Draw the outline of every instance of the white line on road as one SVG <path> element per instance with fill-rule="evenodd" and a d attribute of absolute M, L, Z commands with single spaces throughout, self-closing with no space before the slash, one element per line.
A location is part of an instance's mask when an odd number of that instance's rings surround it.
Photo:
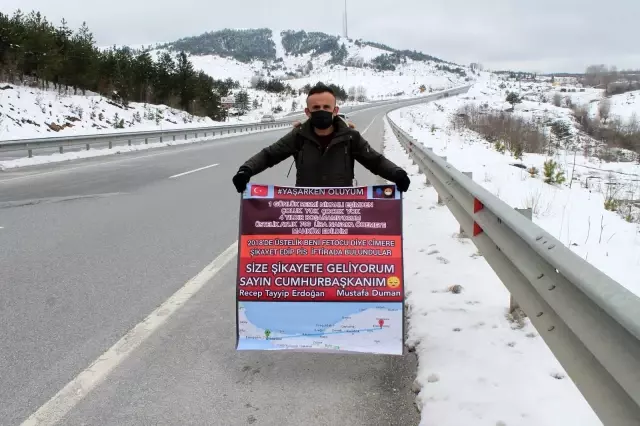
<path fill-rule="evenodd" d="M 110 373 L 159 328 L 181 307 L 192 297 L 198 293 L 208 281 L 224 268 L 237 254 L 237 240 L 200 272 L 186 283 L 167 300 L 105 352 L 27 419 L 20 426 L 51 426 L 57 423 L 90 392 L 105 380 Z"/>
<path fill-rule="evenodd" d="M 106 161 L 95 163 L 82 165 L 44 172 L 25 175 L 7 179 L 0 180 L 0 184 L 17 180 L 21 180 L 30 178 L 39 177 L 51 174 L 55 174 L 67 172 L 73 170 L 94 167 L 104 165 L 109 165 L 113 163 L 119 163 L 127 161 L 142 159 L 175 153 L 186 150 L 191 148 L 191 146 L 188 147 L 146 155 L 142 155 L 113 159 L 109 156 L 99 157 L 88 157 L 92 159 L 102 158 Z M 63 162 L 57 163 L 46 163 L 49 165 L 63 164 Z"/>
<path fill-rule="evenodd" d="M 169 177 L 169 179 L 174 178 L 180 177 L 186 175 L 199 171 L 214 167 L 218 165 L 218 163 L 214 164 L 206 166 L 196 169 L 192 170 L 182 173 L 174 175 Z"/>
<path fill-rule="evenodd" d="M 360 134 L 363 135 L 368 131 L 371 126 L 380 115 L 379 113 L 378 115 L 374 116 L 374 117 L 367 127 L 366 126 L 365 130 Z"/>

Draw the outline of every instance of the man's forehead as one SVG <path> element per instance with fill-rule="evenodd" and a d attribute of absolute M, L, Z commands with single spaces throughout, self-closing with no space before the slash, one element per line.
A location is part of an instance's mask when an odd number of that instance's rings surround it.
<path fill-rule="evenodd" d="M 310 105 L 323 105 L 327 104 L 332 105 L 336 102 L 334 97 L 328 92 L 314 94 L 308 97 L 307 102 Z"/>

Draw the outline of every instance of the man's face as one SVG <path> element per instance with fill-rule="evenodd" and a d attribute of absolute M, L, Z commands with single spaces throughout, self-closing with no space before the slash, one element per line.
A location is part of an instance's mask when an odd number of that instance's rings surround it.
<path fill-rule="evenodd" d="M 307 108 L 305 108 L 305 113 L 309 118 L 312 112 L 320 110 L 323 110 L 332 112 L 334 116 L 338 113 L 339 109 L 336 105 L 336 99 L 331 93 L 327 92 L 317 93 L 312 95 L 307 98 Z"/>

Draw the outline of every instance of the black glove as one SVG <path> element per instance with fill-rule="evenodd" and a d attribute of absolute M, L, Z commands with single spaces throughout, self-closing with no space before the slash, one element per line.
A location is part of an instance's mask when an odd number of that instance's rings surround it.
<path fill-rule="evenodd" d="M 394 183 L 396 184 L 397 188 L 400 192 L 406 192 L 408 189 L 410 185 L 410 180 L 405 170 L 399 169 L 394 174 Z"/>
<path fill-rule="evenodd" d="M 249 172 L 243 169 L 241 169 L 233 176 L 232 181 L 238 192 L 239 193 L 244 192 L 249 181 L 251 176 Z"/>

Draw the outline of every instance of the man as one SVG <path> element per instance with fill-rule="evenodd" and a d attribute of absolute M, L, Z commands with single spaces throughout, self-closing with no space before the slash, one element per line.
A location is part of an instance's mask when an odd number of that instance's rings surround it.
<path fill-rule="evenodd" d="M 305 113 L 309 119 L 273 144 L 261 150 L 242 165 L 232 180 L 238 192 L 243 192 L 251 177 L 293 156 L 296 164 L 296 187 L 344 187 L 353 186 L 355 160 L 373 173 L 396 184 L 399 191 L 404 192 L 409 188 L 410 180 L 406 172 L 372 148 L 357 130 L 351 128 L 337 115 L 339 110 L 334 92 L 327 86 L 318 84 L 309 91 Z"/>

